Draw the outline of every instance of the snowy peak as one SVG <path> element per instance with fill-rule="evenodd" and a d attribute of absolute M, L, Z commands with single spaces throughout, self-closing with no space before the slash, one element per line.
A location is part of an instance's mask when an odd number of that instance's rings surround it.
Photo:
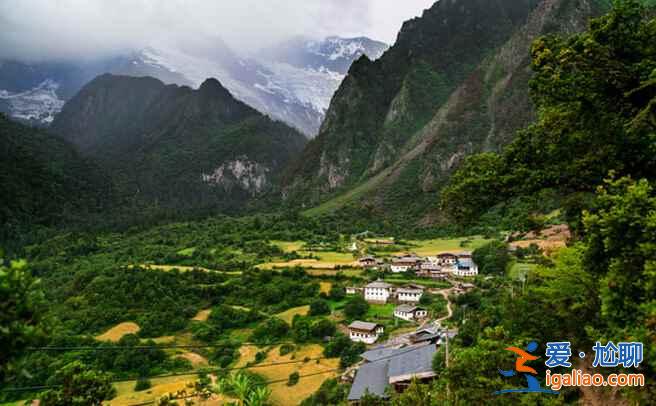
<path fill-rule="evenodd" d="M 328 71 L 345 75 L 353 62 L 363 55 L 367 55 L 372 60 L 379 58 L 389 48 L 387 44 L 364 37 L 346 38 L 331 36 L 320 40 L 316 40 L 300 37 L 289 40 L 268 49 L 262 51 L 262 58 L 290 64 L 296 67 L 321 71 Z"/>

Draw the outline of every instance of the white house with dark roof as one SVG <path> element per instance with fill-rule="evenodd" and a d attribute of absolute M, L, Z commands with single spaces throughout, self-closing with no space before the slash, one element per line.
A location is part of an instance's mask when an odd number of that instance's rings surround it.
<path fill-rule="evenodd" d="M 403 304 L 396 307 L 394 311 L 394 316 L 401 319 L 409 321 L 413 321 L 423 319 L 427 317 L 428 311 L 424 308 L 412 305 Z"/>
<path fill-rule="evenodd" d="M 370 283 L 364 287 L 364 298 L 367 302 L 376 303 L 386 303 L 393 294 L 393 290 L 394 286 L 381 280 L 379 280 Z"/>
<path fill-rule="evenodd" d="M 394 273 L 399 273 L 406 272 L 409 270 L 419 270 L 419 269 L 423 260 L 415 255 L 409 254 L 407 255 L 399 256 L 394 258 L 391 263 L 390 270 Z"/>
<path fill-rule="evenodd" d="M 354 321 L 348 326 L 349 334 L 351 341 L 358 342 L 363 342 L 367 344 L 371 344 L 375 343 L 378 339 L 380 335 L 384 333 L 384 327 L 376 323 L 365 322 L 361 321 Z"/>
<path fill-rule="evenodd" d="M 465 277 L 469 277 L 478 275 L 478 267 L 473 261 L 470 257 L 464 256 L 458 258 L 456 263 L 453 267 L 452 272 L 454 276 Z"/>
<path fill-rule="evenodd" d="M 379 353 L 368 352 L 363 354 L 364 359 L 373 361 L 364 363 L 358 370 L 347 398 L 349 402 L 358 402 L 367 393 L 383 398 L 388 398 L 390 394 L 385 390 L 389 387 L 399 392 L 405 389 L 414 378 L 420 381 L 427 381 L 433 379 L 436 375 L 432 367 L 432 361 L 436 351 L 436 345 L 422 345 L 395 349 L 387 349 Z"/>
<path fill-rule="evenodd" d="M 397 301 L 403 303 L 418 303 L 420 300 L 424 292 L 424 287 L 417 285 L 407 285 L 397 289 L 396 294 Z"/>

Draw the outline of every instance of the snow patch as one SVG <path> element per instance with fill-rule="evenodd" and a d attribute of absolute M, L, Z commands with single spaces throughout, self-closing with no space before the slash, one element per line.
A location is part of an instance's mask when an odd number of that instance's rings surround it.
<path fill-rule="evenodd" d="M 17 93 L 12 93 L 5 90 L 0 90 L 0 99 L 6 101 L 9 107 L 9 111 L 11 116 L 18 119 L 28 121 L 32 121 L 44 124 L 49 124 L 53 121 L 55 116 L 63 107 L 65 101 L 59 98 L 56 92 L 60 85 L 53 80 L 47 79 L 31 90 Z"/>

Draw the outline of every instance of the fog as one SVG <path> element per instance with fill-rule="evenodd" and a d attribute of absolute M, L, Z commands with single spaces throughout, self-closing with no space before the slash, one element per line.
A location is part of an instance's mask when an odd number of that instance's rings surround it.
<path fill-rule="evenodd" d="M 293 36 L 302 35 L 315 38 L 336 35 L 347 37 L 363 35 L 392 44 L 403 21 L 419 15 L 434 2 L 429 0 L 194 0 L 1 0 L 0 4 L 0 59 L 39 60 L 91 59 L 142 48 L 151 45 L 204 42 L 209 38 L 220 38 L 237 51 L 246 54 L 254 52 L 258 49 Z"/>

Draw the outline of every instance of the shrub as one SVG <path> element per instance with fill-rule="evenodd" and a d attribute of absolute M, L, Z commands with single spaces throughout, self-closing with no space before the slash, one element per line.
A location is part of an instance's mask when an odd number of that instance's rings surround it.
<path fill-rule="evenodd" d="M 344 308 L 344 312 L 345 316 L 349 319 L 353 319 L 357 318 L 362 317 L 366 314 L 369 308 L 369 305 L 362 296 L 355 296 L 347 302 Z"/>
<path fill-rule="evenodd" d="M 295 346 L 292 344 L 284 344 L 279 348 L 279 352 L 281 356 L 283 356 L 293 352 L 295 350 Z"/>
<path fill-rule="evenodd" d="M 134 391 L 141 391 L 146 390 L 151 388 L 151 381 L 147 378 L 143 378 L 143 377 L 137 379 L 134 389 Z"/>
<path fill-rule="evenodd" d="M 287 386 L 292 386 L 296 385 L 299 381 L 300 377 L 298 372 L 294 372 L 290 374 L 288 379 Z"/>
<path fill-rule="evenodd" d="M 322 300 L 318 299 L 320 300 L 314 300 L 310 305 L 309 315 L 312 316 L 325 315 L 329 315 L 331 312 L 330 306 L 328 304 L 325 300 Z"/>

